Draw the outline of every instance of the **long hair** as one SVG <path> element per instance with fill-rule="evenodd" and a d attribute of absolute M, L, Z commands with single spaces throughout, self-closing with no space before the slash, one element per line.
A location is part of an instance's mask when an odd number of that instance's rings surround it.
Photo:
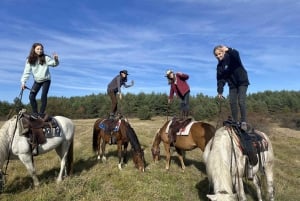
<path fill-rule="evenodd" d="M 40 43 L 35 43 L 33 44 L 28 57 L 28 63 L 32 65 L 36 64 L 37 61 L 42 65 L 46 63 L 44 51 L 44 48 L 42 44 Z M 35 48 L 38 46 L 41 46 L 43 50 L 43 51 L 41 55 L 37 55 L 35 52 Z"/>

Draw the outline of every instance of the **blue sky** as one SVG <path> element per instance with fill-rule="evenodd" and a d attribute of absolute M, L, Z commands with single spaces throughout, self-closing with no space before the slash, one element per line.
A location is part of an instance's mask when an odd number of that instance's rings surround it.
<path fill-rule="evenodd" d="M 135 80 L 135 87 L 123 89 L 123 93 L 168 93 L 169 86 L 164 75 L 167 68 L 190 74 L 189 82 L 192 96 L 200 93 L 210 96 L 216 96 L 216 60 L 212 53 L 213 47 L 219 44 L 224 44 L 239 50 L 241 58 L 248 72 L 251 84 L 248 89 L 248 93 L 262 92 L 268 90 L 299 90 L 300 60 L 299 54 L 300 42 L 300 0 L 159 0 L 74 0 L 70 1 L 56 0 L 0 0 L 0 101 L 12 102 L 20 94 L 20 80 L 29 51 L 34 42 L 41 42 L 44 46 L 45 53 L 50 55 L 54 52 L 59 53 L 60 65 L 56 68 L 51 68 L 52 82 L 48 96 L 66 97 L 105 93 L 107 85 L 122 69 L 127 69 L 129 73 L 128 81 Z M 22 102 L 28 102 L 28 91 L 25 91 Z M 32 76 L 27 85 L 31 87 L 33 80 Z M 227 87 L 224 96 L 228 93 Z"/>

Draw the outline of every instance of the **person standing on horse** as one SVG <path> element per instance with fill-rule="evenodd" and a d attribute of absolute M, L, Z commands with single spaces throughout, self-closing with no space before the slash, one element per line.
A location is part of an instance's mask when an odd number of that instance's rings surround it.
<path fill-rule="evenodd" d="M 166 76 L 168 80 L 168 84 L 170 85 L 170 91 L 168 99 L 168 103 L 171 103 L 173 99 L 174 95 L 174 92 L 181 100 L 180 108 L 181 114 L 181 118 L 187 118 L 189 114 L 189 104 L 190 88 L 187 82 L 188 78 L 189 80 L 189 75 L 179 72 L 175 73 L 171 70 L 167 70 L 166 75 L 164 76 Z"/>
<path fill-rule="evenodd" d="M 243 130 L 247 130 L 246 115 L 246 96 L 247 90 L 249 83 L 247 72 L 242 63 L 238 51 L 232 48 L 223 45 L 219 45 L 214 48 L 213 52 L 215 56 L 218 61 L 217 68 L 217 86 L 218 98 L 223 98 L 224 85 L 228 82 L 229 90 L 229 97 L 230 105 L 233 121 L 238 122 L 238 106 L 239 106 L 241 117 L 241 127 Z"/>
<path fill-rule="evenodd" d="M 51 82 L 51 77 L 49 67 L 55 67 L 59 65 L 58 54 L 54 53 L 52 58 L 44 53 L 44 46 L 40 43 L 34 43 L 30 51 L 28 58 L 27 58 L 23 74 L 21 78 L 21 89 L 23 90 L 28 87 L 24 86 L 32 73 L 34 80 L 33 86 L 30 91 L 29 98 L 32 109 L 32 117 L 36 119 L 39 117 L 43 118 L 44 116 L 47 104 L 47 97 Z M 38 107 L 36 99 L 36 96 L 42 87 L 41 101 L 41 105 L 39 113 L 38 111 Z"/>
<path fill-rule="evenodd" d="M 127 76 L 129 75 L 127 70 L 123 70 L 118 73 L 120 74 L 113 78 L 113 80 L 108 84 L 107 88 L 107 92 L 110 97 L 112 103 L 111 107 L 110 118 L 113 120 L 118 109 L 117 106 L 118 105 L 117 94 L 119 94 L 120 101 L 122 98 L 121 87 L 123 86 L 126 88 L 130 87 L 134 85 L 134 81 L 132 79 L 131 84 L 126 84 L 127 80 Z"/>

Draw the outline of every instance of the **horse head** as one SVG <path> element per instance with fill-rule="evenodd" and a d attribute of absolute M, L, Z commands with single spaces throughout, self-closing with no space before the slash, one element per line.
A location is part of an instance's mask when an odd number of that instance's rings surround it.
<path fill-rule="evenodd" d="M 161 140 L 160 136 L 163 129 L 159 129 L 156 134 L 153 140 L 152 147 L 151 146 L 151 151 L 154 163 L 155 162 L 156 162 L 160 160 L 160 149 L 159 145 L 161 141 Z"/>
<path fill-rule="evenodd" d="M 142 172 L 146 171 L 145 170 L 145 165 L 144 150 L 142 149 L 139 151 L 134 151 L 133 154 L 133 160 L 136 168 Z"/>
<path fill-rule="evenodd" d="M 135 167 L 139 169 L 140 171 L 144 172 L 145 170 L 145 163 L 144 152 L 139 141 L 137 136 L 134 130 L 128 122 L 124 120 L 122 120 L 122 124 L 125 126 L 126 130 L 126 134 L 128 138 L 130 143 L 133 150 L 133 160 L 135 164 Z"/>

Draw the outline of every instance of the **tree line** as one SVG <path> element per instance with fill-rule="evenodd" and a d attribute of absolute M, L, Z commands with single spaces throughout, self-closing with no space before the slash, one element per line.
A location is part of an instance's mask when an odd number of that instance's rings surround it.
<path fill-rule="evenodd" d="M 51 115 L 59 115 L 66 116 L 73 119 L 82 119 L 103 117 L 108 116 L 111 104 L 109 97 L 105 94 L 91 94 L 91 95 L 71 97 L 70 98 L 62 97 L 48 97 L 47 113 Z M 172 104 L 167 103 L 168 94 L 154 93 L 148 94 L 142 93 L 136 94 L 128 93 L 123 95 L 123 99 L 119 101 L 118 107 L 120 112 L 128 117 L 136 117 L 142 119 L 150 119 L 154 116 L 179 116 L 179 100 L 175 98 Z M 266 91 L 252 94 L 248 94 L 247 101 L 247 109 L 248 113 L 262 114 L 267 115 L 300 113 L 300 91 L 284 91 Z M 198 94 L 190 97 L 190 106 L 191 116 L 198 120 L 205 119 L 211 120 L 215 119 L 219 112 L 230 112 L 228 99 L 222 100 L 202 94 Z M 13 114 L 15 114 L 22 108 L 26 108 L 30 113 L 31 109 L 30 104 L 23 104 L 17 97 L 12 104 L 4 101 L 0 101 L 0 117 L 2 120 L 6 119 Z M 40 100 L 37 101 L 40 105 Z"/>

